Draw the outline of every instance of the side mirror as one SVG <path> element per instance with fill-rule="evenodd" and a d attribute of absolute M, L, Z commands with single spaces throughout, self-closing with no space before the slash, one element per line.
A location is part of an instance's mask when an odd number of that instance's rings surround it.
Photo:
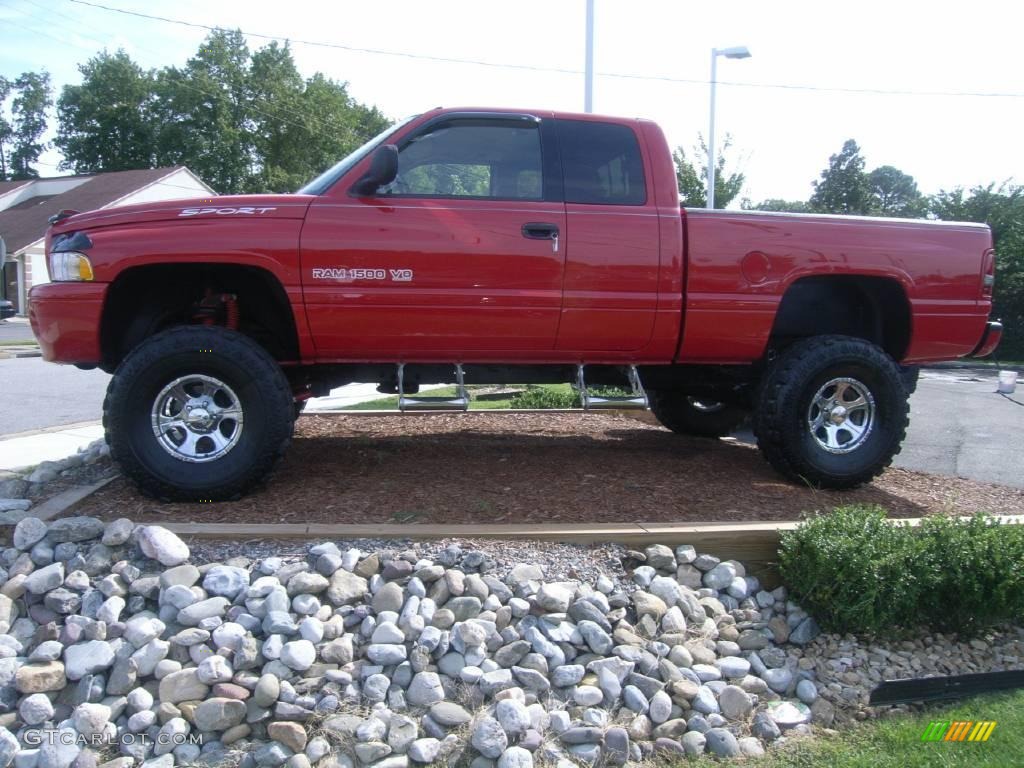
<path fill-rule="evenodd" d="M 397 177 L 398 169 L 398 148 L 394 145 L 386 144 L 377 148 L 372 157 L 369 169 L 356 183 L 353 188 L 354 193 L 365 196 L 374 194 L 380 187 L 391 183 Z"/>

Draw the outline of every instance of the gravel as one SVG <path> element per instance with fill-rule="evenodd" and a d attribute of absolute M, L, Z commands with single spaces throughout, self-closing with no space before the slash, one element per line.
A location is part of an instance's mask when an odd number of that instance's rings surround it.
<path fill-rule="evenodd" d="M 819 726 L 870 716 L 866 695 L 881 678 L 1018 668 L 1024 645 L 1019 627 L 991 633 L 967 642 L 935 634 L 888 644 L 824 634 L 781 588 L 768 591 L 739 564 L 682 547 L 652 546 L 641 552 L 610 545 L 585 547 L 531 542 L 365 540 L 306 544 L 267 541 L 188 544 L 166 529 L 77 517 L 51 523 L 23 520 L 19 545 L 0 552 L 0 671 L 0 761 L 36 766 L 93 765 L 101 751 L 131 760 L 110 767 L 239 764 L 243 767 L 335 768 L 370 764 L 390 768 L 485 759 L 509 767 L 601 762 L 613 766 L 645 760 L 658 751 L 681 755 L 753 756 Z M 32 753 L 35 729 L 68 734 L 68 743 L 47 744 Z M 690 569 L 702 576 L 691 588 Z M 96 748 L 77 737 L 99 740 Z"/>

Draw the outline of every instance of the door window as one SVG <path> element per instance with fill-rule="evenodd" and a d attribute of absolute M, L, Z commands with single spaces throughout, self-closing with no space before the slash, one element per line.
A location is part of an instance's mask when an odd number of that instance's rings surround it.
<path fill-rule="evenodd" d="M 478 198 L 528 200 L 541 200 L 543 196 L 541 140 L 538 126 L 481 120 L 456 120 L 433 126 L 428 132 L 417 135 L 399 150 L 399 169 L 397 179 L 382 190 L 382 195 L 443 198 Z"/>
<path fill-rule="evenodd" d="M 565 199 L 567 203 L 618 205 L 643 205 L 646 201 L 646 190 L 641 153 L 635 133 L 625 125 L 573 120 L 558 120 L 559 141 L 564 169 Z"/>

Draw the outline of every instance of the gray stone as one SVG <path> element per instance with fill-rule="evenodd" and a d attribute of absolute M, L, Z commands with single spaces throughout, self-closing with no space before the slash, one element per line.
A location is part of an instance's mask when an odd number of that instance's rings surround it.
<path fill-rule="evenodd" d="M 199 700 L 206 697 L 209 687 L 201 681 L 195 668 L 186 668 L 169 674 L 162 678 L 159 685 L 159 698 L 161 702 L 174 704 L 183 701 Z"/>
<path fill-rule="evenodd" d="M 471 742 L 473 747 L 485 757 L 492 759 L 498 759 L 508 746 L 507 735 L 499 722 L 493 717 L 485 716 L 477 720 L 473 725 L 471 731 Z"/>
<path fill-rule="evenodd" d="M 64 582 L 65 574 L 63 563 L 57 562 L 36 570 L 29 574 L 23 583 L 25 590 L 36 595 L 41 595 L 60 586 Z"/>
<path fill-rule="evenodd" d="M 87 675 L 103 671 L 113 665 L 115 657 L 114 651 L 107 642 L 99 640 L 92 640 L 66 647 L 64 653 L 65 672 L 68 679 L 73 681 L 81 679 Z"/>
<path fill-rule="evenodd" d="M 302 639 L 286 643 L 282 648 L 280 659 L 282 663 L 295 670 L 302 671 L 308 670 L 316 660 L 316 650 L 314 645 L 308 640 Z"/>
<path fill-rule="evenodd" d="M 514 699 L 510 698 L 499 701 L 495 708 L 495 716 L 509 737 L 515 737 L 525 732 L 531 726 L 531 718 L 524 703 Z"/>
<path fill-rule="evenodd" d="M 54 708 L 49 698 L 43 693 L 35 693 L 24 697 L 19 705 L 18 711 L 23 721 L 28 725 L 40 725 L 54 716 Z M 4 761 L 0 759 L 0 766 Z"/>
<path fill-rule="evenodd" d="M 663 691 L 658 691 L 650 700 L 650 705 L 648 715 L 654 724 L 660 724 L 665 722 L 670 718 L 672 710 L 672 701 L 668 694 Z"/>
<path fill-rule="evenodd" d="M 436 738 L 428 738 L 415 739 L 409 747 L 408 754 L 409 759 L 415 762 L 425 764 L 432 764 L 438 759 L 441 749 L 441 742 Z"/>
<path fill-rule="evenodd" d="M 339 569 L 332 574 L 329 585 L 326 591 L 327 598 L 332 604 L 337 606 L 349 604 L 358 601 L 368 592 L 368 584 L 367 580 L 343 569 Z"/>
<path fill-rule="evenodd" d="M 712 728 L 704 734 L 707 745 L 707 750 L 716 755 L 722 757 L 736 757 L 740 755 L 740 749 L 736 737 L 729 731 L 723 728 Z"/>
<path fill-rule="evenodd" d="M 789 634 L 789 642 L 799 645 L 804 645 L 810 642 L 821 633 L 821 629 L 812 617 L 807 617 Z"/>
<path fill-rule="evenodd" d="M 161 526 L 142 526 L 136 530 L 136 537 L 140 547 L 146 556 L 166 566 L 176 566 L 185 562 L 190 556 L 189 548 L 177 535 Z"/>
<path fill-rule="evenodd" d="M 507 748 L 498 759 L 497 764 L 497 768 L 533 768 L 534 763 L 533 756 L 530 751 L 520 746 L 513 746 Z"/>
<path fill-rule="evenodd" d="M 101 537 L 104 529 L 104 523 L 97 518 L 84 516 L 76 516 L 58 519 L 49 524 L 47 533 L 49 540 L 55 544 L 74 542 L 80 542 Z"/>
<path fill-rule="evenodd" d="M 681 738 L 680 742 L 687 757 L 698 757 L 704 753 L 706 746 L 706 736 L 702 732 L 695 730 L 686 732 Z"/>
<path fill-rule="evenodd" d="M 430 706 L 429 713 L 432 718 L 439 724 L 449 727 L 455 727 L 463 725 L 469 722 L 472 716 L 465 708 L 453 702 L 444 701 L 440 701 Z"/>
<path fill-rule="evenodd" d="M 119 546 L 126 543 L 129 539 L 134 529 L 134 525 L 131 520 L 124 518 L 120 518 L 106 524 L 103 531 L 101 542 L 107 546 Z"/>
<path fill-rule="evenodd" d="M 806 704 L 811 704 L 816 700 L 818 695 L 816 686 L 810 679 L 803 679 L 796 685 L 796 693 L 799 699 Z"/>
<path fill-rule="evenodd" d="M 408 704 L 415 707 L 427 707 L 444 700 L 445 694 L 439 677 L 436 673 L 423 671 L 416 674 L 410 683 L 407 693 Z"/>
<path fill-rule="evenodd" d="M 13 534 L 13 545 L 18 549 L 23 550 L 27 550 L 45 537 L 47 530 L 46 524 L 40 519 L 33 517 L 26 517 L 19 522 L 15 527 Z M 26 505 L 25 509 L 29 509 Z"/>
<path fill-rule="evenodd" d="M 203 581 L 203 588 L 212 595 L 225 597 L 232 600 L 244 589 L 249 586 L 250 580 L 248 571 L 242 568 L 225 565 L 216 565 L 206 571 Z"/>
<path fill-rule="evenodd" d="M 718 700 L 722 715 L 731 720 L 742 720 L 753 710 L 753 701 L 750 695 L 740 687 L 733 685 L 727 685 L 722 689 Z"/>
<path fill-rule="evenodd" d="M 194 718 L 196 722 L 202 724 L 203 731 L 222 731 L 240 724 L 245 718 L 247 709 L 245 703 L 234 699 L 219 697 L 214 697 L 205 700 L 195 709 Z"/>

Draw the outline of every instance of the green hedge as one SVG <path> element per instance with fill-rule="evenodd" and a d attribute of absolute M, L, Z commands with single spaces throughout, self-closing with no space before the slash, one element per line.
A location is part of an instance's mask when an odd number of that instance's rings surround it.
<path fill-rule="evenodd" d="M 795 531 L 783 533 L 780 554 L 781 575 L 791 594 L 827 631 L 902 634 L 922 627 L 971 634 L 994 624 L 1024 619 L 1024 527 L 999 523 L 998 519 L 980 514 L 968 519 L 931 517 L 915 528 L 889 521 L 880 507 L 844 507 L 806 520 Z"/>

